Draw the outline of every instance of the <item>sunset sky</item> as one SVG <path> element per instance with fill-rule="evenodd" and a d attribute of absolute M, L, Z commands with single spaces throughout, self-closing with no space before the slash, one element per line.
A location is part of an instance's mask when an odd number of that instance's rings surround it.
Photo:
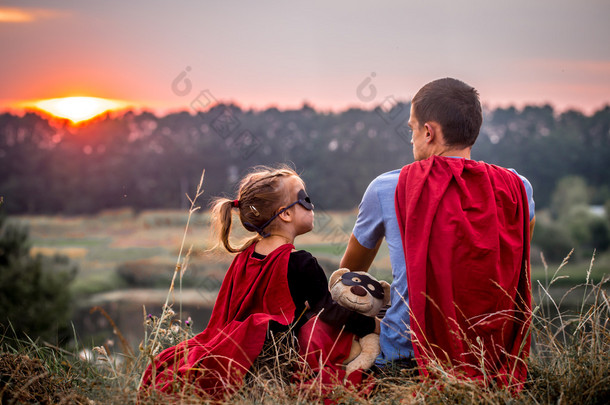
<path fill-rule="evenodd" d="M 119 100 L 160 112 L 188 108 L 204 89 L 219 101 L 233 101 L 243 107 L 261 109 L 274 105 L 280 108 L 300 107 L 305 101 L 320 109 L 340 111 L 350 106 L 370 108 L 390 97 L 408 101 L 424 83 L 444 76 L 460 78 L 478 89 L 488 107 L 550 103 L 560 111 L 573 107 L 588 113 L 610 103 L 610 0 L 518 0 L 313 1 L 301 2 L 275 1 L 153 1 L 149 0 L 65 1 L 0 1 L 0 110 L 10 109 L 34 100 L 72 96 L 90 96 Z"/>

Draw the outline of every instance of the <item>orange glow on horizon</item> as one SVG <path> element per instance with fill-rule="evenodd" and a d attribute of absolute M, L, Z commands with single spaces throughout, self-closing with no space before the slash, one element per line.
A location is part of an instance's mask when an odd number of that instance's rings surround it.
<path fill-rule="evenodd" d="M 28 13 L 24 10 L 16 8 L 0 8 L 0 22 L 18 23 L 29 22 L 33 21 L 35 19 L 31 13 Z"/>
<path fill-rule="evenodd" d="M 44 111 L 56 117 L 68 119 L 73 123 L 77 123 L 88 120 L 108 111 L 124 108 L 128 105 L 125 102 L 95 97 L 65 97 L 42 100 L 30 104 L 36 108 Z"/>

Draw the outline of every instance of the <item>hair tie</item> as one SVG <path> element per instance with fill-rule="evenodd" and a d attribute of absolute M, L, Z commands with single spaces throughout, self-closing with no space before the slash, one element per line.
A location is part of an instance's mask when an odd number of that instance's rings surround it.
<path fill-rule="evenodd" d="M 232 205 L 233 207 L 238 208 L 239 206 L 239 201 L 240 200 L 237 199 L 233 200 Z"/>

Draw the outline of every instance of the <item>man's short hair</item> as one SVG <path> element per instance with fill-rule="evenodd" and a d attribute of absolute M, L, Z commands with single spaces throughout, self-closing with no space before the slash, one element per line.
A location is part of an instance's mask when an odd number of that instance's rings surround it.
<path fill-rule="evenodd" d="M 474 144 L 478 136 L 482 122 L 482 111 L 477 90 L 463 82 L 452 78 L 446 78 L 433 81 L 422 87 L 412 99 L 413 111 L 416 119 L 422 125 L 427 122 L 434 121 L 441 125 L 446 145 L 451 146 L 459 146 L 468 147 Z"/>

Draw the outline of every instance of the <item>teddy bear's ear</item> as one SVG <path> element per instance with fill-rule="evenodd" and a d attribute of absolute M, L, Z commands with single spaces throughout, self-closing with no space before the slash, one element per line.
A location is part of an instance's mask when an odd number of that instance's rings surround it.
<path fill-rule="evenodd" d="M 330 277 L 329 282 L 329 287 L 332 288 L 341 277 L 344 274 L 350 271 L 350 270 L 346 268 L 342 268 L 333 272 Z"/>
<path fill-rule="evenodd" d="M 390 304 L 391 302 L 391 288 L 390 284 L 383 280 L 381 280 L 380 283 L 382 286 L 384 290 L 384 299 L 383 304 L 386 305 Z"/>

